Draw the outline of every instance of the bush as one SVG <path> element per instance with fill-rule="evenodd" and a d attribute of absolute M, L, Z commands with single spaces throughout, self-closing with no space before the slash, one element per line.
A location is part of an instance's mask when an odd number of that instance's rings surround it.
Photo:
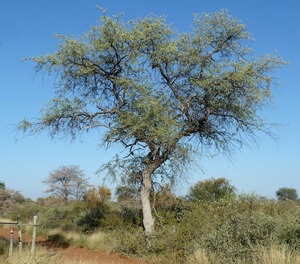
<path fill-rule="evenodd" d="M 91 207 L 86 210 L 78 220 L 77 223 L 81 231 L 86 232 L 91 232 L 95 230 L 101 226 L 101 221 L 105 216 L 107 212 L 108 214 L 108 207 L 103 204 L 99 204 L 98 206 Z"/>
<path fill-rule="evenodd" d="M 7 218 L 12 218 L 12 214 L 17 211 L 20 206 L 25 205 L 29 202 L 30 202 L 30 199 L 26 199 L 20 192 L 8 189 L 2 188 L 0 188 L 0 217 Z"/>
<path fill-rule="evenodd" d="M 300 250 L 300 203 L 296 201 L 290 201 L 279 202 L 256 195 L 225 196 L 221 198 L 209 200 L 197 200 L 182 198 L 177 198 L 166 189 L 156 194 L 156 230 L 151 236 L 145 237 L 142 225 L 141 205 L 134 200 L 122 200 L 118 202 L 105 202 L 97 203 L 73 202 L 64 204 L 52 199 L 45 199 L 39 202 L 40 209 L 38 221 L 40 229 L 61 229 L 64 233 L 51 233 L 49 238 L 61 245 L 66 246 L 70 244 L 94 249 L 103 248 L 111 249 L 122 254 L 141 257 L 156 263 L 195 263 L 199 260 L 205 263 L 249 263 L 254 264 L 270 262 L 260 262 L 262 258 L 266 258 L 274 253 L 283 256 L 285 252 L 293 259 Z M 26 212 L 24 204 L 18 209 L 23 216 Z M 36 208 L 33 204 L 28 207 L 30 212 Z M 67 231 L 71 231 L 72 236 L 68 236 Z M 285 251 L 277 251 L 284 246 Z M 82 231 L 88 233 L 82 235 Z"/>
<path fill-rule="evenodd" d="M 212 178 L 207 180 L 197 182 L 195 185 L 190 188 L 190 193 L 188 197 L 192 200 L 205 201 L 218 201 L 218 200 L 235 196 L 235 188 L 234 186 L 230 184 L 228 180 L 224 178 L 220 178 L 216 179 Z"/>
<path fill-rule="evenodd" d="M 300 211 L 297 212 L 297 211 L 292 214 L 287 215 L 283 218 L 280 219 L 281 223 L 278 228 L 277 233 L 278 239 L 281 244 L 286 244 L 293 250 L 300 250 Z"/>
<path fill-rule="evenodd" d="M 81 202 L 73 202 L 68 204 L 60 203 L 55 204 L 50 207 L 45 207 L 40 209 L 38 223 L 40 227 L 39 229 L 44 229 L 46 230 L 59 228 L 66 232 L 67 231 L 79 231 L 80 227 L 77 224 L 79 220 L 85 213 L 87 209 L 85 205 Z"/>
<path fill-rule="evenodd" d="M 233 263 L 237 259 L 253 259 L 257 258 L 257 253 L 255 250 L 255 246 L 260 245 L 269 245 L 272 243 L 273 235 L 277 225 L 273 218 L 260 213 L 256 213 L 250 216 L 243 214 L 236 215 L 234 218 L 229 219 L 222 225 L 208 236 L 205 240 L 205 245 L 207 249 L 215 253 L 221 257 L 223 263 Z"/>

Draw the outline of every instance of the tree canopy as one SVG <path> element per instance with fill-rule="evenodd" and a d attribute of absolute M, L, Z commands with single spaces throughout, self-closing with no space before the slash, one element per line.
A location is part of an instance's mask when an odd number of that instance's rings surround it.
<path fill-rule="evenodd" d="M 298 194 L 296 189 L 292 188 L 282 187 L 283 188 L 279 188 L 276 192 L 276 194 L 278 201 L 283 201 L 292 200 L 297 201 L 298 199 Z"/>
<path fill-rule="evenodd" d="M 79 38 L 63 36 L 57 36 L 62 42 L 56 53 L 31 58 L 36 64 L 36 70 L 58 74 L 59 79 L 55 86 L 56 95 L 42 111 L 40 119 L 36 122 L 24 119 L 20 124 L 20 129 L 35 134 L 47 129 L 52 137 L 61 136 L 74 139 L 80 134 L 94 129 L 99 131 L 99 137 L 105 144 L 120 143 L 128 152 L 122 157 L 118 157 L 106 167 L 114 171 L 119 168 L 130 178 L 140 186 L 145 231 L 151 233 L 154 229 L 154 218 L 151 212 L 150 196 L 154 181 L 163 175 L 172 179 L 188 159 L 193 151 L 205 151 L 207 148 L 227 153 L 236 147 L 240 147 L 249 139 L 255 139 L 257 131 L 270 131 L 261 115 L 261 109 L 269 104 L 272 98 L 271 91 L 273 80 L 272 74 L 275 69 L 283 66 L 285 62 L 280 56 L 268 55 L 257 57 L 247 44 L 253 39 L 244 25 L 225 11 L 194 16 L 193 32 L 179 34 L 161 17 L 151 16 L 133 21 L 123 22 L 120 16 L 114 17 L 102 16 L 100 24 L 93 27 L 86 34 Z"/>
<path fill-rule="evenodd" d="M 233 197 L 235 196 L 235 187 L 229 183 L 231 182 L 224 178 L 220 178 L 216 179 L 212 178 L 206 180 L 197 182 L 195 185 L 190 188 L 190 190 L 189 199 L 204 202 L 213 201 L 217 201 L 221 199 Z"/>
<path fill-rule="evenodd" d="M 4 182 L 0 181 L 0 190 L 3 189 L 3 191 L 6 187 Z"/>
<path fill-rule="evenodd" d="M 88 180 L 85 176 L 84 172 L 80 168 L 79 166 L 72 165 L 70 166 L 62 166 L 54 170 L 49 173 L 48 177 L 43 180 L 43 183 L 49 186 L 45 192 L 49 193 L 63 200 L 65 203 L 72 199 L 80 200 L 83 199 L 85 193 L 89 187 Z"/>

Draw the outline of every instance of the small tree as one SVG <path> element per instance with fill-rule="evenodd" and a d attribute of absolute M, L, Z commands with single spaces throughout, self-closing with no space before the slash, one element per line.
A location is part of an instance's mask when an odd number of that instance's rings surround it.
<path fill-rule="evenodd" d="M 72 198 L 78 201 L 82 199 L 88 187 L 89 187 L 88 180 L 85 176 L 84 172 L 77 166 L 74 165 L 70 166 L 62 166 L 57 169 L 50 172 L 48 177 L 45 180 L 41 181 L 49 187 L 45 192 L 55 196 L 61 199 L 66 203 Z"/>
<path fill-rule="evenodd" d="M 295 201 L 299 199 L 298 198 L 297 190 L 293 188 L 282 187 L 276 191 L 276 194 L 278 201 L 295 200 Z"/>
<path fill-rule="evenodd" d="M 215 201 L 219 200 L 223 198 L 227 198 L 234 197 L 235 195 L 235 188 L 234 186 L 230 184 L 228 180 L 224 178 L 221 178 L 215 179 L 212 178 L 207 180 L 197 182 L 195 185 L 190 188 L 190 192 L 189 197 L 191 200 L 208 201 Z"/>

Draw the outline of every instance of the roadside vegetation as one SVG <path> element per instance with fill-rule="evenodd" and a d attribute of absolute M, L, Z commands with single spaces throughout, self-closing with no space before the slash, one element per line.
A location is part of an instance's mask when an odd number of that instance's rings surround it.
<path fill-rule="evenodd" d="M 32 201 L 23 197 L 17 192 L 5 189 L 0 191 L 18 195 L 1 195 L 21 202 L 15 203 L 2 200 L 0 217 L 15 219 L 18 215 L 23 222 L 30 221 L 34 213 L 38 212 L 38 233 L 59 246 L 66 247 L 71 246 L 85 248 L 91 250 L 102 250 L 113 253 L 134 257 L 138 257 L 153 263 L 175 263 L 202 264 L 211 263 L 215 264 L 232 263 L 266 264 L 271 263 L 285 264 L 300 263 L 300 204 L 298 199 L 288 199 L 280 200 L 270 199 L 254 194 L 238 194 L 236 188 L 227 180 L 223 178 L 200 181 L 190 188 L 189 194 L 184 197 L 175 196 L 168 185 L 159 187 L 152 195 L 156 218 L 156 231 L 149 237 L 144 237 L 141 206 L 134 189 L 118 187 L 115 199 L 111 199 L 111 190 L 104 186 L 90 188 L 85 194 L 82 200 L 71 200 L 67 202 L 63 199 L 53 196 Z M 8 248 L 8 242 L 3 238 L 0 242 L 0 254 L 6 259 Z M 10 259 L 6 263 L 23 263 Z M 41 258 L 47 255 L 42 249 Z"/>

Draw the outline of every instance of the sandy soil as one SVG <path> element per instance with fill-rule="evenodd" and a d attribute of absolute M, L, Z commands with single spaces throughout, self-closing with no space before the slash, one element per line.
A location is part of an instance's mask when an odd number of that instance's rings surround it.
<path fill-rule="evenodd" d="M 125 258 L 115 254 L 109 254 L 103 251 L 92 251 L 81 248 L 77 248 L 71 247 L 63 248 L 55 246 L 46 241 L 42 238 L 37 238 L 37 243 L 45 247 L 50 251 L 62 255 L 62 259 L 75 261 L 77 261 L 73 263 L 80 263 L 81 261 L 90 262 L 94 264 L 96 263 L 103 264 L 146 264 L 146 262 L 142 260 L 138 259 Z M 8 240 L 10 239 L 11 232 L 10 228 L 4 228 L 0 227 L 0 236 Z M 31 236 L 22 235 L 23 241 L 25 243 L 31 243 Z M 14 240 L 18 242 L 18 235 L 17 230 L 14 230 Z"/>

